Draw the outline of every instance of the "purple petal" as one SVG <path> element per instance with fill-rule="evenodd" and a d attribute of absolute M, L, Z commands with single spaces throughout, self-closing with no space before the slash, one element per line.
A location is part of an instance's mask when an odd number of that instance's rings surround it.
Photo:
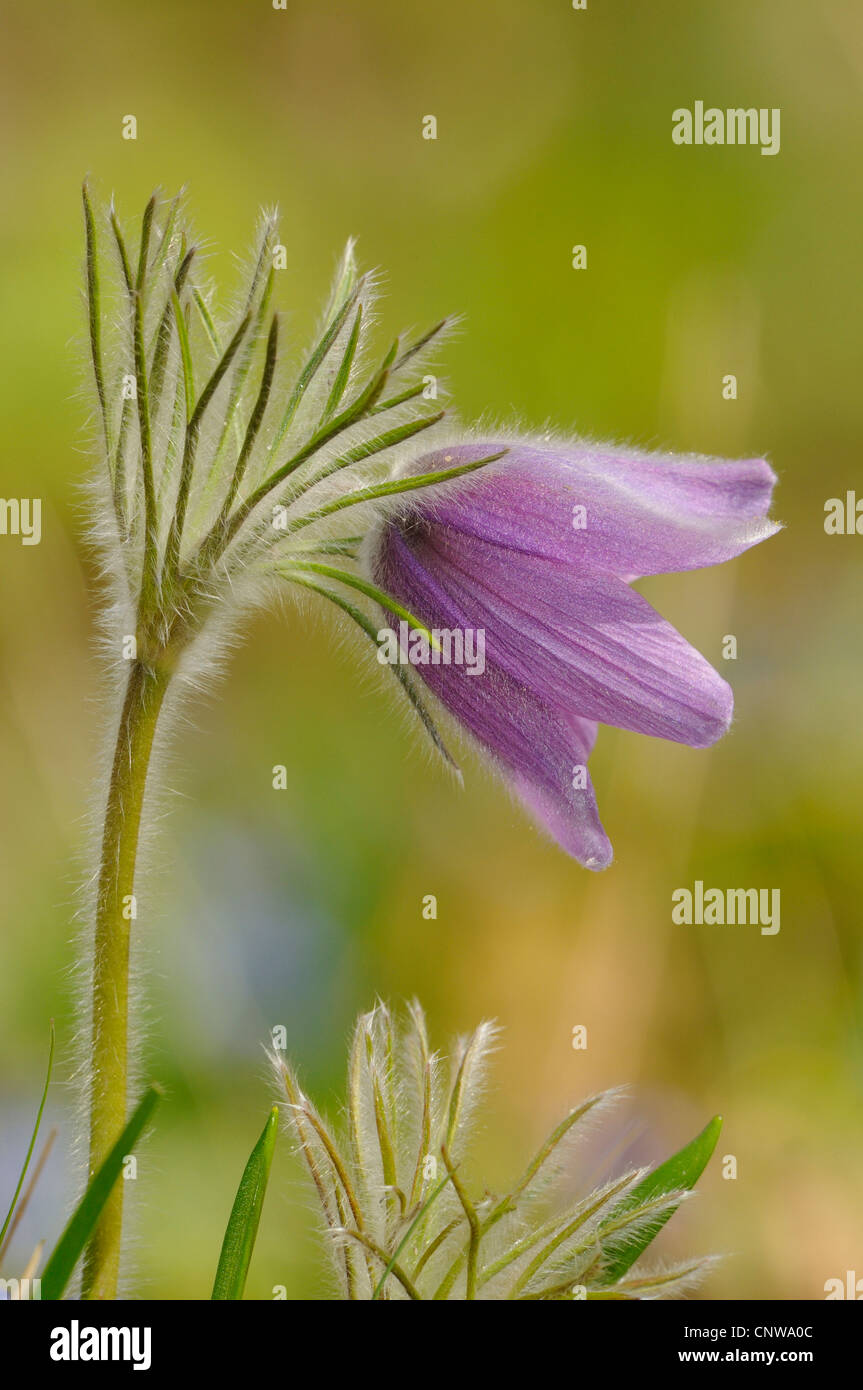
<path fill-rule="evenodd" d="M 513 551 L 435 525 L 405 537 L 391 529 L 387 543 L 388 562 L 383 578 L 384 586 L 431 625 L 484 628 L 487 659 L 518 687 L 529 689 L 537 700 L 557 711 L 698 747 L 708 746 L 728 730 L 734 702 L 730 687 L 694 648 L 638 594 L 615 576 L 576 573 L 558 561 Z M 437 622 L 440 610 L 458 615 L 455 622 Z"/>
<path fill-rule="evenodd" d="M 486 673 L 481 677 L 457 666 L 420 666 L 424 681 L 502 767 L 515 791 L 563 847 L 592 869 L 611 861 L 611 848 L 600 823 L 586 765 L 599 722 L 700 747 L 713 743 L 730 726 L 732 691 L 716 671 L 626 581 L 639 575 L 696 568 L 731 558 L 779 529 L 766 518 L 775 479 L 767 463 L 678 458 L 576 443 L 563 446 L 534 441 L 472 441 L 415 460 L 419 472 L 451 467 L 508 447 L 507 457 L 468 479 L 411 500 L 383 529 L 374 565 L 377 582 L 433 628 L 485 630 Z"/>
<path fill-rule="evenodd" d="M 586 766 L 597 732 L 594 722 L 566 713 L 545 699 L 545 695 L 497 664 L 487 646 L 485 674 L 472 676 L 461 666 L 428 665 L 417 668 L 430 689 L 487 752 L 491 753 L 510 785 L 532 813 L 562 847 L 590 869 L 599 870 L 611 863 L 612 849 L 598 816 L 594 791 Z M 400 535 L 392 529 L 386 536 L 377 577 L 395 596 L 421 595 L 420 610 L 429 627 L 459 629 L 478 627 L 471 612 L 461 609 L 453 597 L 414 558 Z"/>
<path fill-rule="evenodd" d="M 576 566 L 628 577 L 693 569 L 724 562 L 779 530 L 767 517 L 775 476 L 765 460 L 727 462 L 688 456 L 674 456 L 574 442 L 566 445 L 499 440 L 453 446 L 417 460 L 418 471 L 451 466 L 508 447 L 510 451 L 502 464 L 429 501 L 425 515 L 462 532 L 526 553 L 554 558 Z"/>
<path fill-rule="evenodd" d="M 564 756 L 555 763 L 550 762 L 536 774 L 514 771 L 508 777 L 513 789 L 535 818 L 550 834 L 559 845 L 588 869 L 599 871 L 609 866 L 613 858 L 613 849 L 599 818 L 594 789 L 587 768 L 587 760 L 595 738 L 597 726 L 589 721 L 577 720 L 588 732 L 587 737 L 575 735 L 571 744 L 566 741 L 564 720 L 559 733 L 555 734 L 555 745 Z M 573 774 L 576 767 L 583 768 L 584 787 L 573 787 Z"/>

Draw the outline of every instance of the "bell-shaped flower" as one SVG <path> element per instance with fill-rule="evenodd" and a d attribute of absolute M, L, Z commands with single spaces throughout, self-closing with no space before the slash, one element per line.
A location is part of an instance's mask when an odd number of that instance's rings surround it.
<path fill-rule="evenodd" d="M 478 457 L 504 453 L 495 463 L 432 492 L 412 494 L 376 533 L 371 562 L 374 581 L 435 634 L 457 632 L 481 641 L 484 663 L 447 660 L 439 640 L 416 669 L 432 692 L 495 761 L 512 788 L 557 841 L 589 869 L 604 869 L 612 859 L 611 845 L 601 823 L 587 765 L 600 723 L 703 748 L 715 742 L 729 727 L 734 703 L 730 687 L 695 649 L 630 585 L 633 579 L 651 574 L 689 570 L 727 561 L 780 529 L 767 518 L 775 476 L 764 460 L 732 462 L 650 453 L 588 443 L 497 437 L 456 444 L 416 460 L 418 474 L 454 468 Z"/>

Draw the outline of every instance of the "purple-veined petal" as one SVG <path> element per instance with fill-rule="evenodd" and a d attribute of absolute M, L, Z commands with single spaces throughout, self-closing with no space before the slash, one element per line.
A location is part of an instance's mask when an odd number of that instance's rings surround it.
<path fill-rule="evenodd" d="M 516 792 L 563 847 L 593 869 L 610 863 L 611 848 L 598 817 L 586 766 L 599 722 L 699 747 L 713 743 L 731 724 L 732 690 L 703 657 L 628 584 L 641 575 L 698 568 L 728 560 L 779 529 L 767 516 L 775 476 L 763 460 L 732 462 L 654 454 L 580 442 L 475 439 L 428 454 L 411 465 L 422 473 L 453 467 L 507 447 L 506 457 L 472 477 L 424 496 L 418 494 L 384 525 L 371 555 L 376 581 L 432 628 L 484 631 L 486 671 L 481 678 L 455 665 L 421 664 L 417 672 L 456 717 L 496 759 Z"/>
<path fill-rule="evenodd" d="M 574 717 L 568 720 L 561 720 L 561 731 L 553 735 L 556 747 L 565 755 L 562 760 L 550 760 L 537 774 L 523 771 L 511 771 L 508 779 L 513 789 L 537 821 L 545 828 L 559 845 L 588 869 L 599 871 L 609 866 L 613 858 L 613 849 L 599 818 L 594 789 L 586 766 L 596 735 L 597 723 Z M 572 743 L 566 740 L 567 727 L 573 735 Z"/>
<path fill-rule="evenodd" d="M 426 515 L 440 524 L 515 550 L 554 558 L 578 567 L 631 578 L 650 574 L 688 570 L 724 562 L 775 533 L 780 527 L 766 518 L 776 477 L 765 460 L 721 461 L 689 456 L 673 456 L 575 441 L 566 445 L 528 441 L 484 440 L 449 447 L 418 460 L 416 468 L 451 467 L 472 457 L 510 447 L 503 465 L 427 502 Z"/>
<path fill-rule="evenodd" d="M 487 646 L 485 673 L 470 676 L 462 665 L 423 665 L 416 669 L 428 686 L 457 720 L 494 759 L 505 778 L 535 818 L 565 850 L 590 869 L 599 870 L 611 863 L 612 848 L 600 821 L 587 763 L 598 730 L 595 723 L 556 707 L 539 692 L 496 663 Z M 431 628 L 461 630 L 478 626 L 469 612 L 460 609 L 452 594 L 437 584 L 433 575 L 422 575 L 423 619 Z M 393 532 L 381 557 L 379 577 L 392 592 L 411 589 L 403 567 L 414 568 L 411 554 L 398 555 L 405 541 Z"/>
<path fill-rule="evenodd" d="M 436 593 L 435 607 L 447 601 L 463 626 L 485 629 L 487 660 L 550 707 L 603 723 L 697 747 L 708 746 L 728 730 L 734 700 L 729 686 L 696 650 L 638 594 L 613 575 L 575 572 L 558 561 L 511 551 L 433 524 L 406 537 L 394 529 L 387 538 L 385 587 L 431 623 L 427 610 L 432 592 Z"/>

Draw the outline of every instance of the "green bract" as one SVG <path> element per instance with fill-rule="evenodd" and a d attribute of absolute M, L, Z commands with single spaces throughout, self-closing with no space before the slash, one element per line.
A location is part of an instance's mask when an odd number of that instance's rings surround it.
<path fill-rule="evenodd" d="M 456 1046 L 448 1065 L 430 1051 L 422 1010 L 414 1003 L 400 1032 L 384 1005 L 358 1019 L 350 1055 L 346 1137 L 340 1140 L 301 1089 L 293 1069 L 278 1055 L 275 1060 L 290 1106 L 288 1119 L 318 1195 L 342 1296 L 349 1299 L 484 1299 L 543 1300 L 660 1298 L 684 1294 L 703 1277 L 712 1260 L 696 1259 L 672 1266 L 645 1269 L 633 1264 L 687 1195 L 715 1148 L 721 1122 L 718 1117 L 687 1147 L 658 1169 L 628 1171 L 574 1201 L 555 1201 L 555 1180 L 563 1174 L 569 1147 L 614 1098 L 614 1091 L 595 1095 L 571 1110 L 536 1153 L 512 1188 L 502 1195 L 473 1196 L 465 1162 L 489 1059 L 496 1043 L 497 1028 L 486 1022 Z"/>

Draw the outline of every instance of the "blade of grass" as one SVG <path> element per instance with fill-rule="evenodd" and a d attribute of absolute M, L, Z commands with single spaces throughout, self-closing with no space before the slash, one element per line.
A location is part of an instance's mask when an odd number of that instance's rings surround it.
<path fill-rule="evenodd" d="M 37 1243 L 21 1275 L 21 1283 L 35 1278 L 41 1259 L 45 1243 L 44 1240 Z"/>
<path fill-rule="evenodd" d="M 673 1192 L 692 1189 L 704 1170 L 717 1144 L 722 1125 L 722 1116 L 715 1116 L 691 1142 L 648 1174 L 643 1180 L 611 1214 L 608 1220 L 613 1220 L 631 1208 L 636 1208 L 654 1199 Z M 673 1214 L 672 1210 L 663 1213 L 636 1239 L 613 1257 L 606 1271 L 608 1279 L 612 1282 L 621 1278 L 644 1251 Z"/>
<path fill-rule="evenodd" d="M 136 1145 L 163 1093 L 160 1087 L 153 1083 L 147 1088 L 123 1131 L 89 1184 L 81 1200 L 61 1236 L 47 1264 L 42 1277 L 41 1296 L 43 1300 L 57 1300 L 61 1298 L 115 1183 L 119 1179 L 124 1161 Z"/>
<path fill-rule="evenodd" d="M 224 1237 L 211 1298 L 215 1300 L 237 1300 L 242 1299 L 257 1233 L 276 1141 L 279 1111 L 277 1107 L 273 1107 L 261 1135 L 250 1156 L 239 1185 Z"/>
<path fill-rule="evenodd" d="M 50 1023 L 49 1054 L 45 1079 L 41 1098 L 30 1142 L 14 1194 L 0 1233 L 0 1256 L 5 1250 L 5 1238 L 18 1201 L 37 1140 L 45 1106 L 52 1073 L 55 1044 L 55 1032 L 53 1019 Z"/>
<path fill-rule="evenodd" d="M 47 1135 L 27 1186 L 19 1200 L 12 1219 L 5 1241 L 0 1249 L 0 1267 L 7 1251 L 11 1244 L 21 1220 L 25 1214 L 46 1163 L 49 1157 L 58 1133 L 57 1127 L 53 1127 Z"/>

